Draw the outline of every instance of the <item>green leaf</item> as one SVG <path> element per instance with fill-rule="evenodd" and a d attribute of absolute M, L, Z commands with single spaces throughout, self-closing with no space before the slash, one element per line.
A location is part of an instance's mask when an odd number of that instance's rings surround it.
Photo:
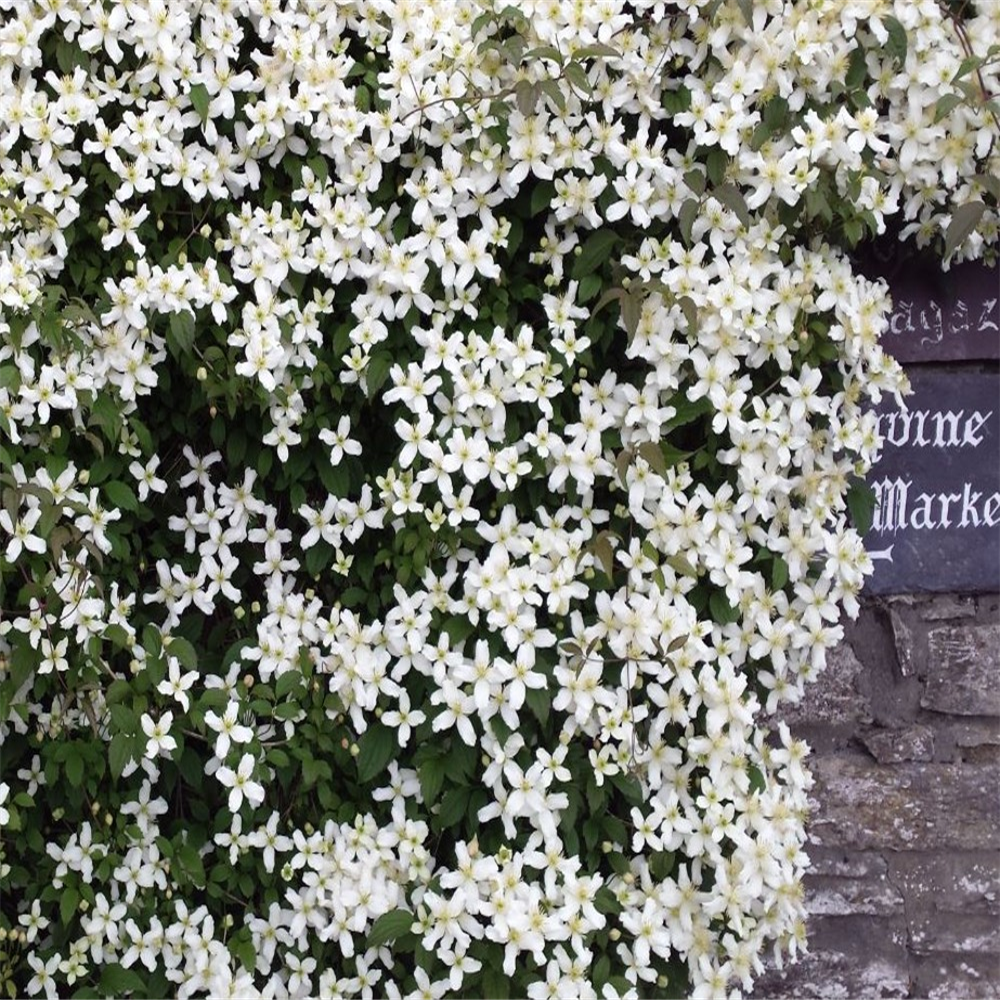
<path fill-rule="evenodd" d="M 620 239 L 619 235 L 611 229 L 602 229 L 594 232 L 589 236 L 582 246 L 580 255 L 573 261 L 572 274 L 573 279 L 580 279 L 596 271 L 609 257 L 614 246 Z"/>
<path fill-rule="evenodd" d="M 712 192 L 712 197 L 734 212 L 743 226 L 748 229 L 751 224 L 750 213 L 743 195 L 733 183 L 727 183 L 714 188 Z"/>
<path fill-rule="evenodd" d="M 111 740 L 108 751 L 109 763 L 113 777 L 118 778 L 133 755 L 133 750 L 135 739 L 135 733 L 118 732 Z"/>
<path fill-rule="evenodd" d="M 423 762 L 418 769 L 419 780 L 424 801 L 427 806 L 432 805 L 437 798 L 447 772 L 447 764 L 445 759 L 441 757 L 432 757 Z"/>
<path fill-rule="evenodd" d="M 986 204 L 981 201 L 973 201 L 958 207 L 953 214 L 945 236 L 944 257 L 949 257 L 965 240 L 975 229 L 986 210 Z"/>
<path fill-rule="evenodd" d="M 193 670 L 197 668 L 199 660 L 198 654 L 191 642 L 181 636 L 174 636 L 164 648 L 168 656 L 175 657 L 185 670 Z"/>
<path fill-rule="evenodd" d="M 787 563 L 781 556 L 776 555 L 773 557 L 771 574 L 772 580 L 772 589 L 776 591 L 783 589 L 789 578 L 789 569 Z"/>
<path fill-rule="evenodd" d="M 176 851 L 176 859 L 190 881 L 198 886 L 204 886 L 206 881 L 203 861 L 197 849 L 192 844 L 181 844 Z"/>
<path fill-rule="evenodd" d="M 136 973 L 117 964 L 103 965 L 100 982 L 102 996 L 123 997 L 126 993 L 133 992 L 144 994 L 145 985 L 141 977 Z"/>
<path fill-rule="evenodd" d="M 529 206 L 529 210 L 532 217 L 549 208 L 552 199 L 555 193 L 554 185 L 548 181 L 543 181 L 536 184 L 532 190 Z"/>
<path fill-rule="evenodd" d="M 516 106 L 519 112 L 526 117 L 534 115 L 541 90 L 539 86 L 526 79 L 521 79 L 515 85 L 514 93 Z"/>
<path fill-rule="evenodd" d="M 279 701 L 283 700 L 294 691 L 301 688 L 303 684 L 303 676 L 296 670 L 287 670 L 278 677 L 275 683 L 275 699 Z"/>
<path fill-rule="evenodd" d="M 77 910 L 80 900 L 80 894 L 76 887 L 70 886 L 64 890 L 60 900 L 60 918 L 63 925 L 69 925 Z"/>
<path fill-rule="evenodd" d="M 582 66 L 578 63 L 574 62 L 570 62 L 565 66 L 563 71 L 566 78 L 574 88 L 585 97 L 589 97 L 592 94 L 593 88 Z"/>
<path fill-rule="evenodd" d="M 699 204 L 696 199 L 692 198 L 685 201 L 681 207 L 678 216 L 678 222 L 680 227 L 682 238 L 686 246 L 690 246 L 692 242 L 693 225 L 697 218 L 699 210 Z"/>
<path fill-rule="evenodd" d="M 437 815 L 437 819 L 441 829 L 447 829 L 453 827 L 466 815 L 470 793 L 470 789 L 466 787 L 454 787 L 445 793 L 440 805 L 440 809 Z"/>
<path fill-rule="evenodd" d="M 193 107 L 198 114 L 203 124 L 207 121 L 210 101 L 210 96 L 204 84 L 199 83 L 192 85 L 189 95 Z"/>
<path fill-rule="evenodd" d="M 359 753 L 357 759 L 359 782 L 366 783 L 383 771 L 393 757 L 398 745 L 393 731 L 380 723 L 374 723 L 361 737 L 358 742 Z"/>
<path fill-rule="evenodd" d="M 686 172 L 683 176 L 683 180 L 685 184 L 694 195 L 701 196 L 704 192 L 706 188 L 706 176 L 701 170 L 693 169 Z"/>
<path fill-rule="evenodd" d="M 532 59 L 547 59 L 555 62 L 561 65 L 563 60 L 562 54 L 555 47 L 543 45 L 526 50 L 521 57 L 522 63 Z"/>
<path fill-rule="evenodd" d="M 905 62 L 908 45 L 906 30 L 894 16 L 882 17 L 882 22 L 888 33 L 888 39 L 884 47 L 885 51 L 902 66 Z"/>
<path fill-rule="evenodd" d="M 393 355 L 388 350 L 374 351 L 363 373 L 366 395 L 369 399 L 373 399 L 385 383 L 390 369 L 395 362 Z"/>
<path fill-rule="evenodd" d="M 936 123 L 946 116 L 959 105 L 963 103 L 965 99 L 963 95 L 958 93 L 949 93 L 939 98 L 935 105 L 934 112 L 934 122 Z"/>
<path fill-rule="evenodd" d="M 577 61 L 591 58 L 620 58 L 622 54 L 621 51 L 609 45 L 598 43 L 592 43 L 581 48 L 575 51 L 572 58 Z"/>
<path fill-rule="evenodd" d="M 105 484 L 102 489 L 114 507 L 133 512 L 138 510 L 139 504 L 135 493 L 129 485 L 119 480 L 114 480 Z"/>
<path fill-rule="evenodd" d="M 740 614 L 739 610 L 731 605 L 725 595 L 722 591 L 716 591 L 711 596 L 709 602 L 710 610 L 715 621 L 723 625 L 735 622 L 739 620 Z"/>
<path fill-rule="evenodd" d="M 366 948 L 375 948 L 388 943 L 409 932 L 415 921 L 414 915 L 405 909 L 399 908 L 381 915 L 373 924 L 366 942 Z"/>
<path fill-rule="evenodd" d="M 859 478 L 854 477 L 851 481 L 846 496 L 846 500 L 852 523 L 860 535 L 865 535 L 870 529 L 873 522 L 876 505 L 876 495 L 874 489 Z"/>
<path fill-rule="evenodd" d="M 980 173 L 976 175 L 975 180 L 989 192 L 995 199 L 1000 200 L 1000 176 Z"/>
<path fill-rule="evenodd" d="M 510 1000 L 511 994 L 510 981 L 501 969 L 491 968 L 485 968 L 482 979 L 482 988 L 484 1000 Z"/>
<path fill-rule="evenodd" d="M 584 277 L 580 282 L 576 298 L 578 303 L 583 304 L 590 300 L 599 292 L 602 285 L 602 281 L 600 276 L 596 274 L 592 274 Z"/>
<path fill-rule="evenodd" d="M 636 332 L 641 318 L 643 301 L 645 297 L 643 291 L 633 289 L 623 293 L 619 300 L 622 322 L 630 343 Z"/>
<path fill-rule="evenodd" d="M 548 719 L 551 701 L 549 693 L 546 688 L 526 688 L 525 695 L 525 699 L 532 713 L 541 725 L 545 725 Z"/>
<path fill-rule="evenodd" d="M 865 79 L 867 73 L 867 69 L 865 57 L 865 51 L 861 45 L 856 45 L 852 51 L 849 61 L 848 70 L 844 82 L 849 90 L 853 90 L 861 85 Z"/>
<path fill-rule="evenodd" d="M 167 339 L 168 345 L 175 356 L 191 355 L 195 338 L 195 318 L 189 310 L 183 310 L 170 315 Z"/>

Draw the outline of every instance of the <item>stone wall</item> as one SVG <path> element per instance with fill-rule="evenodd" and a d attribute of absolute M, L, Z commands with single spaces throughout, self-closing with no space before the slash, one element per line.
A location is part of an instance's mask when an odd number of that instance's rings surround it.
<path fill-rule="evenodd" d="M 1000 598 L 929 595 L 869 601 L 803 702 L 783 715 L 793 731 L 812 745 L 813 808 L 808 852 L 814 864 L 806 885 L 810 923 L 810 953 L 796 964 L 768 972 L 755 986 L 754 998 L 853 998 L 902 997 L 959 1000 L 1000 995 Z"/>

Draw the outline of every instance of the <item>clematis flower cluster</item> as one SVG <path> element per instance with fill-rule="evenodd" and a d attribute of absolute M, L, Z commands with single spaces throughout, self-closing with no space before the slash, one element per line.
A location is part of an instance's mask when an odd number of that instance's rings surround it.
<path fill-rule="evenodd" d="M 550 0 L 507 6 L 486 0 L 200 1 L 0 0 L 0 390 L 3 616 L 0 620 L 0 821 L 0 925 L 20 961 L 15 988 L 52 997 L 81 986 L 116 995 L 323 997 L 563 996 L 740 995 L 772 958 L 795 958 L 804 946 L 808 748 L 766 716 L 807 694 L 872 568 L 856 521 L 861 482 L 881 447 L 870 403 L 907 392 L 905 373 L 878 343 L 891 305 L 886 283 L 863 276 L 849 250 L 888 231 L 954 261 L 996 258 L 998 5 L 973 2 L 961 15 L 936 0 L 632 0 Z"/>

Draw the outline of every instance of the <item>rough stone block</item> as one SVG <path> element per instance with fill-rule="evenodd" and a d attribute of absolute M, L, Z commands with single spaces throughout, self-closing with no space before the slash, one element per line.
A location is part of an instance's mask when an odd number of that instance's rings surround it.
<path fill-rule="evenodd" d="M 921 672 L 919 668 L 921 666 L 918 645 L 914 631 L 906 617 L 893 607 L 890 613 L 891 626 L 901 672 L 904 677 L 914 676 Z"/>
<path fill-rule="evenodd" d="M 778 998 L 822 998 L 826 1000 L 857 1000 L 861 998 L 907 997 L 911 995 L 905 942 L 906 934 L 902 919 L 870 916 L 816 917 L 810 923 L 809 953 L 796 964 L 779 971 L 772 968 L 757 982 L 750 996 L 758 1000 L 774 1000 Z"/>
<path fill-rule="evenodd" d="M 795 705 L 784 705 L 777 715 L 794 729 L 813 724 L 829 726 L 852 726 L 870 718 L 870 707 L 867 699 L 859 690 L 858 681 L 864 669 L 849 645 L 842 643 L 828 652 L 826 668 L 815 682 L 807 687 L 802 701 Z"/>
<path fill-rule="evenodd" d="M 908 909 L 909 949 L 916 954 L 947 952 L 965 955 L 978 953 L 1000 955 L 1000 927 L 995 916 L 988 914 L 972 914 L 944 913 L 930 909 L 914 914 Z"/>
<path fill-rule="evenodd" d="M 845 850 L 809 844 L 808 853 L 811 862 L 810 871 L 812 875 L 856 879 L 875 879 L 885 876 L 889 870 L 888 862 L 882 854 L 872 851 Z"/>
<path fill-rule="evenodd" d="M 934 759 L 934 733 L 929 727 L 921 725 L 915 725 L 900 729 L 875 728 L 862 732 L 859 736 L 860 740 L 878 762 L 882 764 L 888 764 L 909 761 L 929 761 Z"/>
<path fill-rule="evenodd" d="M 921 606 L 919 610 L 920 617 L 925 621 L 934 621 L 949 620 L 974 617 L 976 613 L 975 603 L 971 597 L 947 594 L 943 595 L 937 595 Z"/>
<path fill-rule="evenodd" d="M 926 686 L 921 702 L 922 707 L 938 712 L 965 715 L 1000 715 L 1000 625 L 946 626 L 933 629 L 927 634 L 929 649 Z"/>
<path fill-rule="evenodd" d="M 977 955 L 934 954 L 925 956 L 914 956 L 911 961 L 913 977 L 913 989 L 910 995 L 928 1000 L 997 1000 L 1000 996 L 1000 960 L 997 956 Z"/>
<path fill-rule="evenodd" d="M 821 757 L 812 763 L 815 784 L 810 794 L 816 805 L 810 823 L 810 839 L 818 845 L 881 850 L 987 850 L 1000 848 L 1000 799 L 994 767 L 966 764 L 908 763 L 883 767 L 862 755 Z"/>
<path fill-rule="evenodd" d="M 993 852 L 966 851 L 958 852 L 931 851 L 927 852 L 905 852 L 890 854 L 886 860 L 890 882 L 899 888 L 906 898 L 908 907 L 917 912 L 932 908 L 946 918 L 948 913 L 964 913 L 1000 915 L 1000 854 Z"/>
<path fill-rule="evenodd" d="M 904 900 L 899 890 L 883 875 L 865 878 L 846 878 L 811 875 L 806 879 L 806 909 L 811 916 L 845 916 L 855 914 L 863 914 L 881 916 L 891 916 L 902 912 Z"/>

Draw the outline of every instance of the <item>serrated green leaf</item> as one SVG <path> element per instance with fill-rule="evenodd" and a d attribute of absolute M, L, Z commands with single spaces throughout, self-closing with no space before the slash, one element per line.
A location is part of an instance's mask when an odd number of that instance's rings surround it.
<path fill-rule="evenodd" d="M 678 216 L 678 221 L 682 238 L 686 246 L 690 246 L 692 242 L 693 225 L 697 218 L 699 210 L 699 204 L 697 200 L 692 198 L 685 201 L 681 207 Z"/>
<path fill-rule="evenodd" d="M 870 530 L 873 522 L 876 505 L 876 495 L 874 490 L 860 478 L 852 478 L 846 496 L 846 500 L 852 523 L 859 534 L 863 536 Z"/>
<path fill-rule="evenodd" d="M 68 926 L 75 915 L 80 902 L 80 894 L 76 887 L 69 886 L 63 890 L 60 900 L 60 918 L 63 925 Z"/>
<path fill-rule="evenodd" d="M 193 107 L 199 116 L 203 125 L 207 120 L 210 101 L 210 96 L 204 84 L 193 84 L 189 92 L 189 96 Z"/>
<path fill-rule="evenodd" d="M 905 62 L 908 45 L 906 30 L 894 16 L 882 17 L 882 23 L 888 33 L 888 39 L 884 47 L 886 52 L 895 59 L 901 67 Z"/>
<path fill-rule="evenodd" d="M 448 829 L 454 826 L 466 815 L 470 794 L 470 789 L 463 786 L 450 788 L 442 798 L 439 811 L 437 815 L 437 820 L 441 829 Z"/>
<path fill-rule="evenodd" d="M 135 733 L 119 732 L 111 740 L 108 751 L 109 766 L 113 776 L 118 779 L 134 754 Z"/>
<path fill-rule="evenodd" d="M 578 62 L 570 62 L 564 66 L 563 72 L 566 78 L 574 88 L 585 97 L 589 97 L 592 94 L 593 88 L 583 67 Z"/>
<path fill-rule="evenodd" d="M 294 670 L 287 670 L 278 677 L 275 683 L 275 700 L 282 701 L 290 694 L 303 686 L 303 677 L 298 671 Z"/>
<path fill-rule="evenodd" d="M 983 201 L 973 201 L 960 206 L 954 211 L 945 236 L 944 258 L 950 257 L 953 253 L 975 229 L 985 213 L 987 207 Z"/>
<path fill-rule="evenodd" d="M 418 769 L 418 774 L 423 798 L 426 805 L 430 806 L 435 802 L 443 784 L 447 771 L 447 764 L 445 758 L 439 757 L 432 757 L 423 762 Z"/>
<path fill-rule="evenodd" d="M 521 57 L 521 63 L 525 62 L 531 59 L 545 59 L 553 61 L 561 65 L 563 60 L 563 56 L 558 49 L 552 46 L 543 45 L 534 47 L 525 51 Z"/>
<path fill-rule="evenodd" d="M 742 192 L 733 183 L 726 183 L 712 189 L 712 196 L 718 201 L 736 214 L 740 222 L 745 228 L 749 228 L 751 224 L 751 219 L 749 210 Z"/>
<path fill-rule="evenodd" d="M 980 173 L 975 176 L 975 180 L 992 195 L 996 199 L 1000 200 L 1000 176 Z"/>
<path fill-rule="evenodd" d="M 601 43 L 593 43 L 582 47 L 573 53 L 573 59 L 578 61 L 590 58 L 618 58 L 622 56 L 622 52 L 612 46 Z"/>
<path fill-rule="evenodd" d="M 197 652 L 189 640 L 179 636 L 174 636 L 164 648 L 168 656 L 175 657 L 183 668 L 187 670 L 193 670 L 197 668 L 199 659 Z"/>
<path fill-rule="evenodd" d="M 102 489 L 114 507 L 133 512 L 138 510 L 139 504 L 135 493 L 129 485 L 121 481 L 115 480 L 104 484 Z"/>
<path fill-rule="evenodd" d="M 592 233 L 583 244 L 580 253 L 573 262 L 572 277 L 579 280 L 595 271 L 608 260 L 615 245 L 620 240 L 620 236 L 611 229 L 601 229 Z"/>
<path fill-rule="evenodd" d="M 388 943 L 409 932 L 415 921 L 414 914 L 404 909 L 398 908 L 382 915 L 375 920 L 368 934 L 366 948 L 376 948 Z"/>
<path fill-rule="evenodd" d="M 358 780 L 363 783 L 370 781 L 385 769 L 397 750 L 397 742 L 393 731 L 381 723 L 375 723 L 358 740 L 359 753 L 357 758 Z"/>
<path fill-rule="evenodd" d="M 693 169 L 686 172 L 683 176 L 683 180 L 685 184 L 692 193 L 697 196 L 701 196 L 704 192 L 706 188 L 706 176 L 701 170 Z"/>

